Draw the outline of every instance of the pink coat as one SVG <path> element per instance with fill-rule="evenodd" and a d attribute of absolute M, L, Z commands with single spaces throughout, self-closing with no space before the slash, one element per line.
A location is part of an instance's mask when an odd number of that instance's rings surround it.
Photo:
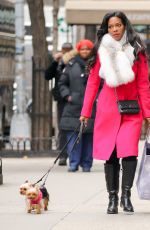
<path fill-rule="evenodd" d="M 143 118 L 150 117 L 150 93 L 148 77 L 148 67 L 146 58 L 143 54 L 139 54 L 139 59 L 135 62 L 133 66 L 133 70 L 135 74 L 135 80 L 132 82 L 125 85 L 122 85 L 116 88 L 117 90 L 118 98 L 121 100 L 133 100 L 138 98 L 139 103 L 140 107 L 140 113 L 132 115 L 121 115 L 118 111 L 116 100 L 115 92 L 114 88 L 109 87 L 105 82 L 102 90 L 98 98 L 97 109 L 94 128 L 93 155 L 95 159 L 105 160 L 109 159 L 116 145 L 117 153 L 117 157 L 120 158 L 131 156 L 138 156 L 138 144 L 140 136 Z M 95 65 L 92 69 L 88 80 L 81 115 L 88 117 L 92 116 L 91 115 L 93 103 L 97 94 L 100 83 L 99 68 L 100 70 L 100 61 L 98 57 Z"/>

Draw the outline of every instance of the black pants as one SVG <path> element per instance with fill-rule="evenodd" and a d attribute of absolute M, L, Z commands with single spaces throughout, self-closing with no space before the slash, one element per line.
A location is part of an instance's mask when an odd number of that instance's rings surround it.
<path fill-rule="evenodd" d="M 114 151 L 113 151 L 111 156 L 109 160 L 106 161 L 106 164 L 110 164 L 119 165 L 119 158 L 117 158 L 117 154 L 116 149 L 115 147 Z M 136 161 L 137 159 L 137 157 L 135 156 L 131 156 L 123 158 L 122 157 L 122 162 L 125 161 Z"/>
<path fill-rule="evenodd" d="M 62 101 L 58 101 L 57 104 L 57 115 L 58 129 L 59 133 L 58 131 L 58 140 L 57 149 L 60 150 L 61 150 L 66 143 L 67 141 L 65 130 L 64 132 L 60 127 L 60 122 L 62 115 L 64 107 L 64 102 Z M 60 157 L 61 158 L 63 158 L 67 159 L 67 150 L 65 150 Z"/>

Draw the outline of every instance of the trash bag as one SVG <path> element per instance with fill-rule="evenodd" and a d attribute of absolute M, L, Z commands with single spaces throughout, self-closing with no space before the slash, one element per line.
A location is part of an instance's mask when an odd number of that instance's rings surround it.
<path fill-rule="evenodd" d="M 148 130 L 146 141 L 144 147 L 142 158 L 141 160 L 139 169 L 137 182 L 136 182 L 138 194 L 139 198 L 145 200 L 150 200 L 150 127 Z"/>

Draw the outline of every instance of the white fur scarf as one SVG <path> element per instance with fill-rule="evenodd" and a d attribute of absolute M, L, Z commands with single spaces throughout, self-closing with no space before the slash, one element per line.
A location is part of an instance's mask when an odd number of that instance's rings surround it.
<path fill-rule="evenodd" d="M 120 41 L 115 41 L 110 34 L 105 34 L 102 39 L 98 52 L 100 56 L 101 67 L 99 73 L 100 77 L 106 80 L 106 84 L 111 87 L 116 87 L 123 84 L 126 84 L 133 81 L 135 77 L 132 68 L 133 63 L 135 58 L 133 53 L 134 49 L 129 43 L 126 43 L 126 31 Z"/>

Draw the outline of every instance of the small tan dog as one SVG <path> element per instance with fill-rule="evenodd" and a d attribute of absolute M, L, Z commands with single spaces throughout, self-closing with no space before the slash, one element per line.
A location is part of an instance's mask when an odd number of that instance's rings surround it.
<path fill-rule="evenodd" d="M 21 191 L 19 191 L 21 195 L 25 196 L 25 201 L 27 209 L 28 210 L 29 205 L 29 201 L 26 196 L 28 189 L 32 187 L 32 184 L 27 181 L 24 182 L 26 183 L 21 184 L 20 188 L 18 189 Z"/>
<path fill-rule="evenodd" d="M 21 185 L 20 188 L 20 194 L 25 196 L 26 197 L 25 201 L 26 201 L 27 212 L 30 213 L 32 212 L 30 211 L 34 211 L 38 214 L 42 212 L 41 211 L 43 208 L 46 212 L 48 210 L 49 196 L 49 195 L 46 188 L 44 186 L 38 187 L 37 185 L 35 186 L 27 181 Z"/>
<path fill-rule="evenodd" d="M 27 181 L 24 182 L 26 183 L 21 184 L 20 187 L 20 194 L 22 195 L 26 195 L 27 190 L 31 187 L 32 187 L 32 184 Z"/>
<path fill-rule="evenodd" d="M 32 187 L 27 190 L 26 196 L 29 201 L 28 213 L 31 213 L 32 209 L 33 210 L 37 213 L 35 214 L 40 214 L 42 209 L 43 209 L 43 204 L 42 200 L 43 196 L 41 191 L 40 190 L 37 186 L 33 187 Z"/>

